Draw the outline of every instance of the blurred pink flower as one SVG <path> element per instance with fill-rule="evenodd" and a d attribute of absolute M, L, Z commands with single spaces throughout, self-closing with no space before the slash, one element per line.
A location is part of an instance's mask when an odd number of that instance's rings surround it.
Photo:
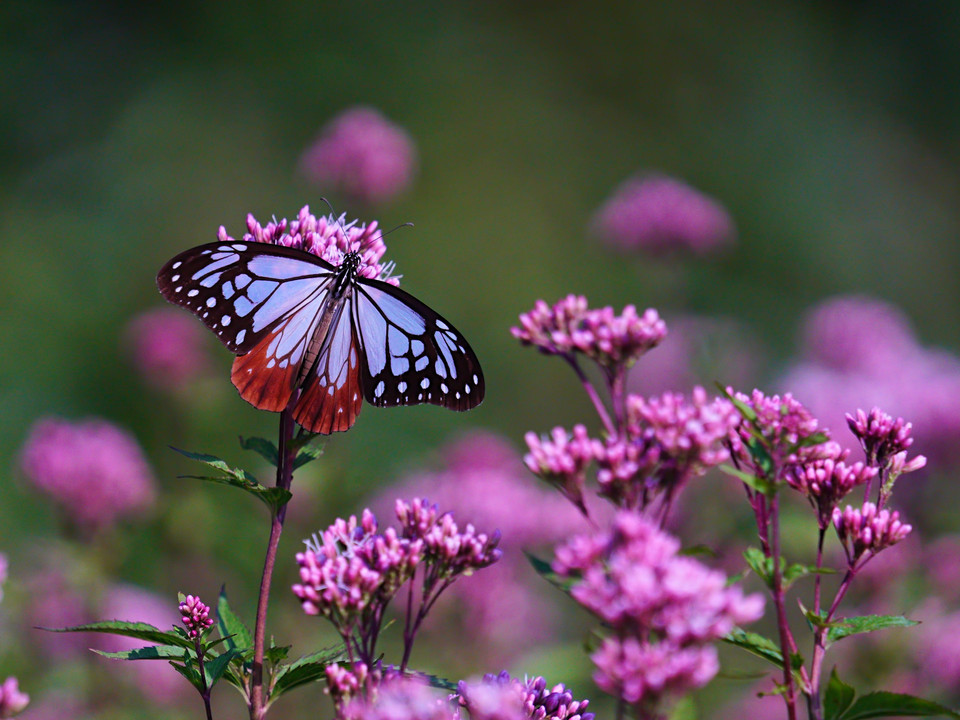
<path fill-rule="evenodd" d="M 369 204 L 388 201 L 408 188 L 412 181 L 416 167 L 416 151 L 412 140 L 404 130 L 388 120 L 375 109 L 360 106 L 346 110 L 325 125 L 316 139 L 301 157 L 300 166 L 305 177 L 322 189 L 339 190 L 353 200 Z"/>
<path fill-rule="evenodd" d="M 208 358 L 204 350 L 206 338 L 202 325 L 187 315 L 173 308 L 162 307 L 147 311 L 133 318 L 127 327 L 125 342 L 134 365 L 146 382 L 159 390 L 181 390 L 207 369 Z"/>
<path fill-rule="evenodd" d="M 940 538 L 924 548 L 922 561 L 919 565 L 924 568 L 931 583 L 935 589 L 937 595 L 954 600 L 960 599 L 960 535 L 952 534 Z"/>
<path fill-rule="evenodd" d="M 785 716 L 785 706 L 782 697 L 775 693 L 774 683 L 768 680 L 745 691 L 741 695 L 740 699 L 723 707 L 718 716 L 719 720 L 782 720 Z"/>
<path fill-rule="evenodd" d="M 930 683 L 944 689 L 955 689 L 960 686 L 960 654 L 957 650 L 957 643 L 960 636 L 960 612 L 949 612 L 944 609 L 939 599 L 933 598 L 911 612 L 910 618 L 921 622 L 920 626 L 913 629 L 918 646 L 914 656 L 920 663 L 920 675 Z"/>
<path fill-rule="evenodd" d="M 3 586 L 7 579 L 8 575 L 8 561 L 6 555 L 0 553 L 0 602 L 3 598 Z"/>
<path fill-rule="evenodd" d="M 18 714 L 26 707 L 30 700 L 28 695 L 20 691 L 18 684 L 17 678 L 10 676 L 0 685 L 0 718 L 10 718 Z"/>
<path fill-rule="evenodd" d="M 519 454 L 504 438 L 491 433 L 477 432 L 459 439 L 443 450 L 441 468 L 435 471 L 421 471 L 382 492 L 371 504 L 382 515 L 390 512 L 395 497 L 402 496 L 427 496 L 441 507 L 453 511 L 456 517 L 468 518 L 475 526 L 501 532 L 502 560 L 483 570 L 481 575 L 463 579 L 448 591 L 464 609 L 464 621 L 469 623 L 469 636 L 484 642 L 490 663 L 505 662 L 529 648 L 531 643 L 548 635 L 554 618 L 554 607 L 542 590 L 542 581 L 532 569 L 522 551 L 553 543 L 588 526 L 576 508 L 559 493 L 541 486 L 525 467 Z M 441 616 L 449 604 L 441 600 L 434 615 Z M 434 617 L 424 630 L 429 633 L 439 617 Z"/>
<path fill-rule="evenodd" d="M 180 616 L 176 604 L 140 587 L 122 584 L 112 587 L 106 595 L 99 611 L 100 619 L 145 622 L 165 631 L 180 623 Z M 175 704 L 191 692 L 189 683 L 163 661 L 124 661 L 104 660 L 112 664 L 108 671 L 124 673 L 143 694 L 152 701 L 164 705 Z M 111 635 L 102 635 L 93 640 L 86 638 L 88 642 L 110 652 L 120 652 L 153 644 L 145 641 Z"/>
<path fill-rule="evenodd" d="M 68 519 L 83 529 L 94 530 L 110 525 L 122 517 L 140 513 L 152 504 L 155 498 L 154 477 L 137 443 L 129 433 L 104 420 L 91 419 L 75 422 L 54 418 L 44 418 L 35 423 L 21 451 L 21 466 L 26 476 L 35 487 L 59 505 Z"/>
<path fill-rule="evenodd" d="M 731 217 L 718 202 L 677 179 L 654 174 L 634 177 L 624 182 L 600 209 L 592 221 L 593 234 L 609 245 L 623 251 L 641 251 L 653 254 L 682 253 L 704 254 L 733 243 L 736 232 Z"/>
<path fill-rule="evenodd" d="M 90 717 L 86 712 L 82 700 L 68 690 L 58 689 L 34 700 L 22 714 L 18 716 L 18 720 L 62 720 L 66 718 L 77 720 Z"/>
<path fill-rule="evenodd" d="M 900 416 L 912 422 L 917 451 L 948 461 L 957 461 L 960 457 L 957 448 L 960 437 L 960 405 L 954 399 L 960 396 L 960 358 L 941 350 L 925 348 L 919 344 L 902 312 L 886 302 L 860 296 L 832 298 L 811 311 L 801 331 L 804 359 L 787 371 L 780 384 L 791 389 L 835 434 L 847 424 L 846 415 L 860 408 L 879 407 L 894 417 Z"/>
<path fill-rule="evenodd" d="M 65 569 L 51 565 L 40 570 L 25 582 L 31 600 L 26 607 L 26 621 L 29 626 L 56 628 L 80 625 L 90 620 L 89 608 L 83 590 L 69 576 Z M 38 645 L 48 656 L 60 659 L 79 656 L 87 652 L 89 638 L 77 633 L 59 633 L 38 631 L 35 636 Z"/>

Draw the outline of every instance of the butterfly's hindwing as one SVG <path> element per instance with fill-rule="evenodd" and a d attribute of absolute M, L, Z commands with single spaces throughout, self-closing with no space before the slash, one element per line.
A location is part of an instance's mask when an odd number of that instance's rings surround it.
<path fill-rule="evenodd" d="M 303 390 L 294 411 L 294 420 L 310 432 L 326 434 L 349 429 L 354 423 L 361 409 L 363 398 L 360 376 L 360 352 L 348 299 L 331 325 L 313 367 L 309 369 L 303 385 Z"/>
<path fill-rule="evenodd" d="M 314 256 L 287 247 L 245 242 L 222 242 L 198 246 L 175 257 L 162 268 L 157 279 L 159 289 L 166 299 L 190 310 L 235 354 L 249 353 L 283 321 L 322 300 L 336 272 L 333 266 Z"/>
<path fill-rule="evenodd" d="M 468 410 L 479 404 L 484 396 L 484 381 L 478 360 L 464 337 L 438 314 L 409 294 L 384 282 L 358 278 L 355 285 L 354 312 L 364 359 L 361 370 L 364 398 L 376 407 L 429 403 L 457 410 Z"/>

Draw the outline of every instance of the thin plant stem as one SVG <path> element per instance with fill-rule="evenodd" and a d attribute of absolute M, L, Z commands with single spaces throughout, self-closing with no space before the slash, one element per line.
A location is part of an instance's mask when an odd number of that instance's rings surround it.
<path fill-rule="evenodd" d="M 608 434 L 612 436 L 617 433 L 617 428 L 612 421 L 602 400 L 597 393 L 595 388 L 573 356 L 564 355 L 563 357 L 573 369 L 583 386 L 585 391 L 593 404 Z"/>
<path fill-rule="evenodd" d="M 791 651 L 792 639 L 787 621 L 784 603 L 783 575 L 780 559 L 779 505 L 776 493 L 769 501 L 769 536 L 773 567 L 772 592 L 776 611 L 781 650 L 783 658 L 783 678 L 785 690 L 784 695 L 789 720 L 797 720 L 796 707 L 796 689 L 794 683 L 791 659 Z"/>
<path fill-rule="evenodd" d="M 278 547 L 286 512 L 286 503 L 272 514 L 271 527 L 260 586 L 254 634 L 254 654 L 252 666 L 249 708 L 251 720 L 262 720 L 266 712 L 266 702 L 263 683 L 263 662 L 265 653 L 266 621 L 270 587 Z M 276 486 L 289 491 L 292 481 L 292 469 L 295 451 L 291 446 L 295 424 L 293 418 L 293 410 L 299 395 L 295 392 L 285 410 L 281 413 L 280 420 Z"/>
<path fill-rule="evenodd" d="M 201 695 L 204 703 L 206 716 L 206 720 L 212 720 L 212 710 L 210 700 L 212 687 L 208 687 L 205 675 L 205 670 L 203 658 L 203 652 L 200 639 L 196 638 L 194 641 L 195 650 L 197 654 L 200 678 L 204 689 Z"/>
<path fill-rule="evenodd" d="M 822 664 L 826 649 L 824 641 L 825 632 L 823 628 L 817 627 L 814 632 L 814 645 L 810 676 L 810 691 L 808 697 L 808 714 L 810 720 L 822 720 L 823 714 L 820 695 L 820 680 Z M 822 568 L 823 558 L 823 550 L 826 532 L 826 528 L 822 526 L 819 530 L 816 564 L 817 572 L 814 579 L 814 598 L 813 611 L 819 617 L 821 609 L 821 593 L 822 575 L 818 572 Z"/>

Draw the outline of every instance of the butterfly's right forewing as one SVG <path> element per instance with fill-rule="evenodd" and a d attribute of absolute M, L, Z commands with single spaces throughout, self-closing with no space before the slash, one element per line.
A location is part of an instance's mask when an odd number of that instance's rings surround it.
<path fill-rule="evenodd" d="M 323 303 L 330 283 L 335 274 L 333 267 L 321 260 L 281 246 L 234 241 L 201 245 L 176 256 L 163 267 L 157 277 L 158 288 L 166 299 L 191 311 L 234 353 L 243 355 L 257 347 L 266 337 L 286 333 L 287 342 L 296 333 L 308 334 L 309 329 L 307 321 Z M 271 355 L 264 353 L 266 363 Z"/>

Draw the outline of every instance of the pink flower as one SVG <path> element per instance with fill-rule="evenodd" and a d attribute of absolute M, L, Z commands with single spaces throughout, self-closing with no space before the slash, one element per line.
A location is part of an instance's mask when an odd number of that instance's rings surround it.
<path fill-rule="evenodd" d="M 787 472 L 787 481 L 790 486 L 806 495 L 810 501 L 818 510 L 821 528 L 826 528 L 832 517 L 833 511 L 837 504 L 856 487 L 869 482 L 878 475 L 878 469 L 874 467 L 867 467 L 861 461 L 848 466 L 844 461 L 848 454 L 845 450 L 833 457 L 817 459 L 790 467 Z"/>
<path fill-rule="evenodd" d="M 131 585 L 115 585 L 107 594 L 100 610 L 101 619 L 145 622 L 162 630 L 169 630 L 181 619 L 170 602 L 145 589 Z M 145 697 L 158 704 L 171 705 L 179 703 L 190 691 L 190 685 L 175 671 L 164 662 L 144 661 L 118 663 L 110 660 L 112 664 L 108 671 L 114 673 L 118 672 L 126 675 Z M 145 641 L 105 634 L 98 639 L 103 649 L 112 652 L 121 652 L 152 644 Z"/>
<path fill-rule="evenodd" d="M 95 419 L 73 422 L 48 417 L 34 424 L 21 452 L 21 466 L 25 475 L 36 488 L 56 502 L 72 522 L 86 530 L 96 530 L 112 524 L 122 517 L 139 514 L 151 506 L 155 499 L 154 479 L 136 441 L 130 434 L 103 420 Z"/>
<path fill-rule="evenodd" d="M 590 656 L 597 668 L 593 678 L 601 689 L 632 704 L 654 704 L 666 695 L 682 695 L 707 684 L 719 670 L 716 648 L 709 646 L 678 647 L 671 642 L 647 643 L 634 638 L 606 638 L 601 647 Z"/>
<path fill-rule="evenodd" d="M 912 526 L 901 522 L 898 512 L 885 509 L 879 510 L 874 503 L 866 502 L 858 509 L 848 506 L 844 511 L 838 507 L 833 510 L 833 523 L 842 544 L 847 552 L 848 560 L 852 565 L 866 553 L 874 554 L 903 540 L 912 530 Z"/>
<path fill-rule="evenodd" d="M 454 711 L 446 700 L 423 683 L 413 680 L 397 678 L 389 678 L 381 683 L 376 689 L 372 697 L 354 699 L 344 705 L 341 716 L 343 720 L 458 720 Z"/>
<path fill-rule="evenodd" d="M 595 720 L 593 712 L 584 712 L 589 705 L 589 700 L 575 700 L 572 694 L 562 683 L 548 688 L 544 678 L 538 676 L 521 680 L 513 678 L 505 671 L 497 675 L 488 674 L 478 681 L 459 681 L 458 692 L 452 698 L 468 711 L 472 720 Z"/>
<path fill-rule="evenodd" d="M 0 601 L 3 597 L 3 586 L 7 579 L 8 575 L 8 561 L 6 555 L 0 553 Z"/>
<path fill-rule="evenodd" d="M 586 297 L 570 295 L 551 306 L 539 299 L 531 311 L 520 315 L 520 326 L 512 328 L 511 332 L 522 344 L 536 346 L 542 353 L 572 356 L 576 353 L 583 353 L 608 370 L 618 367 L 629 367 L 642 355 L 660 343 L 666 335 L 666 326 L 654 309 L 649 308 L 640 316 L 633 305 L 626 306 L 620 315 L 616 315 L 612 307 L 588 309 Z"/>
<path fill-rule="evenodd" d="M 0 686 L 0 718 L 10 718 L 18 714 L 26 707 L 30 700 L 29 696 L 19 690 L 18 682 L 15 677 L 9 676 Z"/>
<path fill-rule="evenodd" d="M 58 563 L 40 569 L 26 583 L 31 599 L 26 611 L 28 625 L 38 627 L 70 627 L 88 622 L 91 616 L 84 593 L 72 576 L 77 574 L 72 567 L 60 561 L 58 556 Z M 87 651 L 89 638 L 77 633 L 64 633 L 42 632 L 35 636 L 44 653 L 56 659 L 64 659 L 81 655 Z"/>
<path fill-rule="evenodd" d="M 677 253 L 705 254 L 731 244 L 735 236 L 735 230 L 730 216 L 718 202 L 676 179 L 659 175 L 633 177 L 623 184 L 598 212 L 592 223 L 594 234 L 609 245 L 623 251 L 639 251 L 654 254 Z"/>
<path fill-rule="evenodd" d="M 757 432 L 761 436 L 774 473 L 789 465 L 833 455 L 837 450 L 835 443 L 826 442 L 810 444 L 818 433 L 823 432 L 816 417 L 790 393 L 769 396 L 756 389 L 751 394 L 733 393 L 735 398 L 753 411 L 755 420 L 744 418 L 737 433 L 733 435 L 735 453 L 742 464 L 759 472 L 768 470 L 756 467 L 756 462 L 747 449 L 746 444 L 753 441 L 753 433 Z"/>
<path fill-rule="evenodd" d="M 213 626 L 214 620 L 210 616 L 210 608 L 206 605 L 197 597 L 188 594 L 180 604 L 178 608 L 180 612 L 182 621 L 188 631 L 188 636 L 194 639 L 199 639 L 207 629 Z"/>
<path fill-rule="evenodd" d="M 574 530 L 587 527 L 583 517 L 570 503 L 557 493 L 533 482 L 519 455 L 504 438 L 490 433 L 474 432 L 443 448 L 439 466 L 435 471 L 422 470 L 387 490 L 371 503 L 383 513 L 391 509 L 396 496 L 428 496 L 440 506 L 451 510 L 459 517 L 469 518 L 479 527 L 499 529 L 503 536 L 498 547 L 504 552 L 501 560 L 483 571 L 482 576 L 455 583 L 447 592 L 456 602 L 442 598 L 433 614 L 445 615 L 445 632 L 457 632 L 473 641 L 473 653 L 484 652 L 486 662 L 499 665 L 528 649 L 531 643 L 549 635 L 556 613 L 548 595 L 541 592 L 542 581 L 531 568 L 522 551 L 558 541 Z M 450 623 L 455 621 L 466 624 L 451 631 Z M 438 618 L 434 617 L 426 632 L 432 631 Z"/>
<path fill-rule="evenodd" d="M 524 458 L 524 462 L 531 471 L 558 489 L 586 515 L 587 511 L 584 501 L 583 494 L 586 467 L 591 463 L 598 452 L 602 451 L 602 445 L 599 441 L 589 438 L 586 427 L 578 423 L 570 435 L 563 427 L 555 427 L 550 436 L 542 439 L 532 432 L 528 432 L 524 437 L 530 451 Z"/>
<path fill-rule="evenodd" d="M 408 188 L 412 181 L 416 166 L 416 153 L 413 142 L 405 131 L 385 118 L 376 110 L 366 107 L 356 107 L 343 112 L 329 122 L 301 158 L 300 165 L 305 176 L 322 189 L 339 190 L 353 200 L 369 204 L 388 201 Z"/>
<path fill-rule="evenodd" d="M 126 343 L 135 366 L 150 385 L 162 390 L 181 390 L 200 375 L 207 367 L 208 359 L 204 351 L 205 339 L 201 326 L 182 313 L 172 308 L 158 308 L 140 314 L 131 321 L 126 330 Z"/>
<path fill-rule="evenodd" d="M 244 242 L 259 242 L 291 247 L 313 254 L 338 267 L 349 252 L 359 252 L 362 258 L 356 273 L 363 278 L 379 279 L 394 285 L 399 285 L 399 277 L 391 277 L 393 263 L 380 264 L 387 249 L 376 221 L 366 224 L 358 224 L 358 220 L 347 222 L 345 216 L 315 216 L 310 213 L 309 206 L 303 206 L 295 220 L 289 222 L 286 218 L 261 225 L 251 213 L 246 217 L 247 231 L 243 236 Z M 223 242 L 236 242 L 222 225 L 218 231 L 218 241 Z"/>

